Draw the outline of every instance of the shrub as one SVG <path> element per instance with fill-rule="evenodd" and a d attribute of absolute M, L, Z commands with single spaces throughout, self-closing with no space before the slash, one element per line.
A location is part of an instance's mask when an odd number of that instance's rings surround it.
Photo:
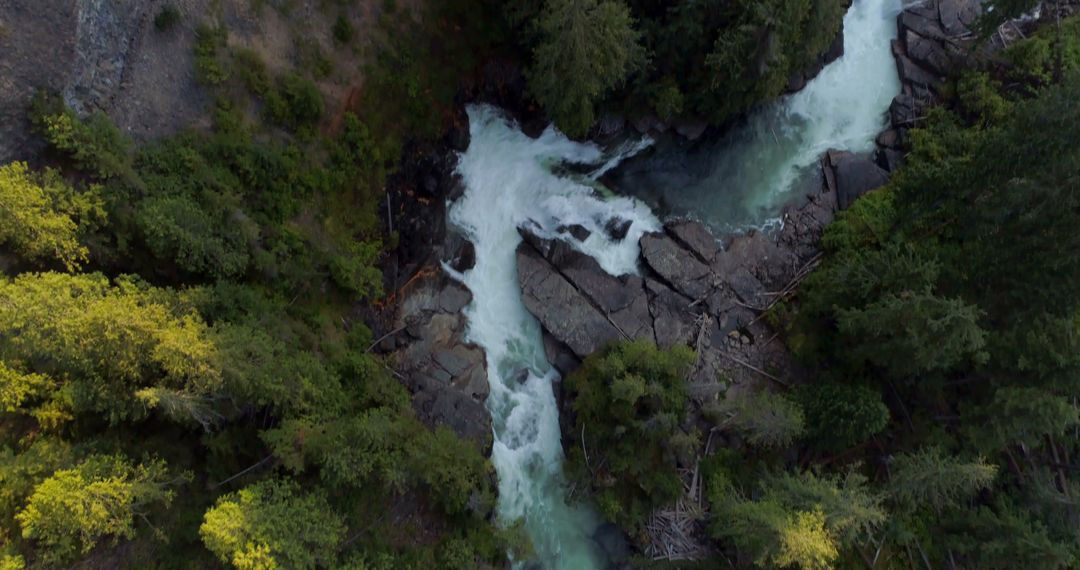
<path fill-rule="evenodd" d="M 166 32 L 173 29 L 180 23 L 182 16 L 179 10 L 174 5 L 170 4 L 163 7 L 154 18 L 155 29 L 159 32 Z"/>
<path fill-rule="evenodd" d="M 266 101 L 266 107 L 270 118 L 276 123 L 284 127 L 294 130 L 304 127 L 313 126 L 321 118 L 324 108 L 324 104 L 322 96 L 315 84 L 311 81 L 295 74 L 289 74 L 279 80 L 275 89 L 267 94 Z"/>
<path fill-rule="evenodd" d="M 338 44 L 345 45 L 351 43 L 355 35 L 355 30 L 348 18 L 343 15 L 339 15 L 335 21 L 332 31 L 334 39 Z"/>
<path fill-rule="evenodd" d="M 196 74 L 199 81 L 204 84 L 212 86 L 219 85 L 225 82 L 230 76 L 228 68 L 224 65 L 219 57 L 219 50 L 226 45 L 227 33 L 224 28 L 215 28 L 202 24 L 196 29 L 195 56 Z"/>

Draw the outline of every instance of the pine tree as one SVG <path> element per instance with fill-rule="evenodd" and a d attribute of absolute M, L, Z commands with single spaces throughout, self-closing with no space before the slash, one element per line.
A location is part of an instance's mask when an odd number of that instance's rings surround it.
<path fill-rule="evenodd" d="M 986 335 L 977 322 L 981 311 L 959 299 L 947 299 L 928 293 L 889 294 L 862 309 L 841 310 L 839 314 L 839 330 L 853 347 L 852 356 L 880 367 L 892 377 L 901 379 L 932 371 L 950 371 L 967 362 L 982 362 L 988 357 L 983 351 Z"/>
<path fill-rule="evenodd" d="M 914 453 L 899 455 L 893 458 L 891 467 L 890 492 L 894 501 L 905 508 L 925 508 L 940 511 L 948 507 L 957 506 L 958 502 L 969 498 L 992 484 L 998 468 L 980 459 L 969 462 L 956 457 L 945 456 L 939 448 L 927 448 Z"/>
<path fill-rule="evenodd" d="M 755 446 L 783 448 L 790 445 L 803 433 L 804 425 L 803 413 L 798 404 L 780 394 L 764 390 L 756 392 L 745 393 L 735 396 L 729 395 L 713 409 L 707 411 L 718 425 L 730 428 L 742 434 L 750 444 Z"/>
<path fill-rule="evenodd" d="M 584 136 L 594 121 L 594 103 L 612 88 L 622 83 L 630 72 L 643 61 L 643 51 L 639 44 L 640 36 L 636 30 L 629 10 L 621 0 L 548 0 L 537 22 L 542 40 L 533 52 L 533 64 L 528 73 L 530 90 L 562 131 L 573 137 Z"/>

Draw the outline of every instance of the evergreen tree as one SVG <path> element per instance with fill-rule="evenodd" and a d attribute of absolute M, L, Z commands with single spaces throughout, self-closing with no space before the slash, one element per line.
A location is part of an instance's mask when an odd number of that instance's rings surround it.
<path fill-rule="evenodd" d="M 538 20 L 541 39 L 533 54 L 533 64 L 528 73 L 530 90 L 562 131 L 573 137 L 584 136 L 594 121 L 594 104 L 612 88 L 622 83 L 630 72 L 642 62 L 643 54 L 630 12 L 621 0 L 547 0 Z"/>
<path fill-rule="evenodd" d="M 893 500 L 907 508 L 927 508 L 937 511 L 956 505 L 961 501 L 971 497 L 981 490 L 989 488 L 997 473 L 997 466 L 985 463 L 981 458 L 971 463 L 956 457 L 945 456 L 939 448 L 927 448 L 911 454 L 902 454 L 893 458 L 891 470 L 890 491 Z"/>
<path fill-rule="evenodd" d="M 979 309 L 958 299 L 945 299 L 929 293 L 907 293 L 898 295 L 888 295 L 862 309 L 848 309 L 839 312 L 839 330 L 853 346 L 852 355 L 880 367 L 891 376 L 900 379 L 935 371 L 950 371 L 969 361 L 982 362 L 988 357 L 983 351 L 986 334 L 978 325 Z"/>
<path fill-rule="evenodd" d="M 718 425 L 731 428 L 742 434 L 750 444 L 755 446 L 783 448 L 789 446 L 802 434 L 804 427 L 803 413 L 798 404 L 780 394 L 764 390 L 756 392 L 746 393 L 735 396 L 730 394 L 714 408 L 707 411 Z"/>
<path fill-rule="evenodd" d="M 568 448 L 569 469 L 592 488 L 601 511 L 609 520 L 627 528 L 633 528 L 642 522 L 652 509 L 676 499 L 684 488 L 675 466 L 680 458 L 686 460 L 696 441 L 696 434 L 683 432 L 680 423 L 686 410 L 687 398 L 685 377 L 694 361 L 693 352 L 683 345 L 664 351 L 647 340 L 615 344 L 588 357 L 580 369 L 566 379 L 566 385 L 572 396 L 575 421 L 573 432 L 581 443 Z"/>

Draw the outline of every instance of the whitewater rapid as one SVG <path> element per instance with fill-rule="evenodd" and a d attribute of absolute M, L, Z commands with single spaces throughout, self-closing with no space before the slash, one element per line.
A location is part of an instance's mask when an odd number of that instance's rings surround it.
<path fill-rule="evenodd" d="M 718 234 L 777 224 L 780 210 L 819 183 L 817 163 L 823 152 L 832 149 L 863 153 L 873 150 L 875 136 L 887 125 L 887 110 L 893 97 L 900 92 L 900 84 L 889 41 L 897 36 L 896 18 L 902 9 L 902 0 L 856 0 L 844 18 L 845 55 L 829 65 L 802 90 L 759 108 L 743 123 L 718 138 L 691 145 L 673 139 L 660 146 L 650 156 L 630 162 L 614 174 L 614 185 L 622 192 L 642 198 L 662 217 L 691 217 L 706 223 Z"/>
<path fill-rule="evenodd" d="M 553 239 L 566 239 L 557 228 L 578 223 L 592 232 L 584 242 L 569 240 L 570 245 L 593 257 L 611 274 L 637 273 L 638 241 L 642 234 L 662 227 L 650 204 L 662 215 L 691 215 L 718 229 L 765 224 L 821 153 L 832 147 L 865 152 L 884 123 L 884 112 L 899 87 L 888 50 L 901 0 L 857 0 L 845 18 L 846 52 L 799 93 L 767 107 L 749 119 L 747 125 L 686 157 L 686 150 L 657 152 L 648 160 L 636 160 L 633 168 L 617 169 L 620 162 L 650 146 L 652 140 L 629 141 L 607 152 L 595 145 L 572 142 L 552 128 L 532 140 L 498 110 L 488 106 L 469 107 L 471 143 L 457 165 L 466 190 L 448 211 L 451 225 L 475 244 L 476 266 L 462 274 L 445 269 L 472 290 L 473 300 L 466 308 L 468 339 L 485 349 L 491 390 L 487 403 L 495 431 L 492 458 L 499 480 L 499 516 L 506 524 L 522 520 L 535 548 L 536 562 L 548 569 L 589 570 L 607 565 L 592 536 L 601 521 L 588 506 L 569 502 L 562 472 L 563 457 L 557 407 L 552 386 L 559 376 L 545 358 L 540 327 L 523 305 L 516 270 L 516 249 L 521 240 L 517 229 L 528 223 L 531 231 Z M 613 195 L 595 181 L 615 169 L 620 192 L 626 184 L 636 197 Z M 633 222 L 625 239 L 611 241 L 604 227 L 614 218 Z M 574 175 L 556 166 L 567 163 L 584 165 L 585 175 Z"/>
<path fill-rule="evenodd" d="M 584 243 L 574 242 L 582 251 L 596 258 L 605 270 L 614 274 L 635 273 L 640 235 L 661 227 L 647 206 L 632 198 L 617 197 L 604 199 L 592 181 L 628 154 L 641 150 L 646 143 L 630 144 L 607 156 L 596 145 L 575 143 L 550 127 L 536 141 L 526 136 L 497 109 L 486 106 L 469 107 L 471 143 L 460 157 L 458 168 L 467 191 L 450 209 L 450 222 L 475 244 L 476 266 L 459 276 L 475 297 L 465 311 L 469 322 L 468 339 L 485 349 L 491 390 L 487 403 L 495 427 L 492 458 L 499 480 L 499 516 L 506 522 L 523 519 L 539 560 L 545 568 L 584 570 L 601 567 L 603 560 L 591 537 L 599 521 L 587 507 L 567 503 L 562 471 L 563 455 L 556 402 L 551 388 L 558 375 L 546 360 L 539 325 L 523 305 L 516 272 L 516 249 L 521 240 L 517 228 L 525 224 L 541 235 L 555 238 L 559 225 L 580 224 L 593 232 Z M 592 174 L 577 180 L 554 175 L 551 167 L 564 162 L 593 165 Z M 616 243 L 608 238 L 603 226 L 614 217 L 632 221 L 627 238 Z"/>

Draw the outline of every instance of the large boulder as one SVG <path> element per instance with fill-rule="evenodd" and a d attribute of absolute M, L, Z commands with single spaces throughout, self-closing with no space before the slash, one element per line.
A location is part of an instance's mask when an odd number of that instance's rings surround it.
<path fill-rule="evenodd" d="M 682 294 L 692 299 L 700 299 L 707 295 L 712 286 L 712 274 L 708 266 L 703 263 L 689 250 L 680 246 L 674 239 L 663 233 L 653 232 L 643 235 L 639 242 L 642 256 L 648 265 L 669 284 Z"/>
<path fill-rule="evenodd" d="M 837 204 L 841 210 L 846 209 L 852 205 L 857 198 L 869 191 L 885 185 L 888 181 L 888 173 L 877 165 L 871 159 L 847 152 L 830 152 L 827 158 L 828 164 L 825 168 L 831 168 L 836 182 Z"/>
<path fill-rule="evenodd" d="M 538 319 L 545 330 L 572 350 L 577 357 L 583 358 L 622 336 L 620 332 L 602 312 L 528 242 L 523 242 L 517 249 L 518 278 L 522 289 L 522 299 L 527 309 Z"/>
<path fill-rule="evenodd" d="M 717 240 L 703 224 L 694 220 L 677 220 L 665 224 L 665 229 L 669 235 L 696 255 L 702 262 L 707 264 L 711 262 L 719 250 Z"/>
<path fill-rule="evenodd" d="M 523 247 L 528 246 L 550 265 L 552 270 L 567 282 L 626 338 L 653 338 L 652 324 L 646 292 L 641 278 L 629 275 L 613 276 L 607 273 L 595 259 L 573 248 L 564 241 L 540 238 L 524 228 L 521 232 L 524 239 Z M 559 340 L 565 342 L 559 335 L 554 334 Z M 526 289 L 526 283 L 522 282 L 522 289 Z"/>
<path fill-rule="evenodd" d="M 479 449 L 489 452 L 491 444 L 491 422 L 484 403 L 489 393 L 485 354 L 480 348 L 465 341 L 466 323 L 462 310 L 471 300 L 471 293 L 461 284 L 448 278 L 436 269 L 415 280 L 402 292 L 403 300 L 394 328 L 380 344 L 380 348 L 396 351 L 396 371 L 412 394 L 412 402 L 419 418 L 429 425 L 448 427 L 460 436 L 475 442 Z"/>

